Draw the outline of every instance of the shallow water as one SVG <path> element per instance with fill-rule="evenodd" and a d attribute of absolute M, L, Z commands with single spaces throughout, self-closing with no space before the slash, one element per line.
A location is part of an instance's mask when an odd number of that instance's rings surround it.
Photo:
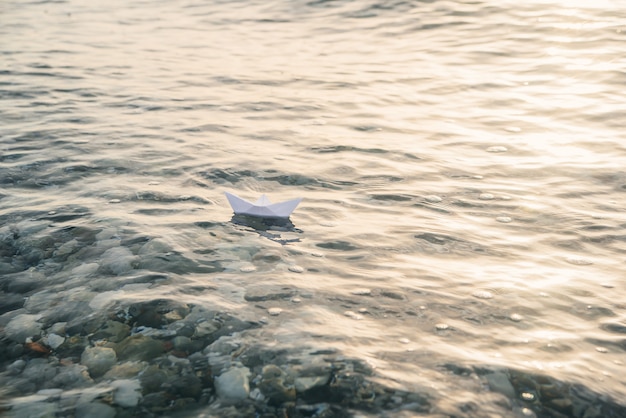
<path fill-rule="evenodd" d="M 390 391 L 424 395 L 419 408 L 398 394 L 392 406 L 349 404 L 347 411 L 395 416 L 593 416 L 592 408 L 614 417 L 626 411 L 623 355 L 626 348 L 626 289 L 623 284 L 626 243 L 626 110 L 624 106 L 626 6 L 620 1 L 274 1 L 151 1 L 4 1 L 0 7 L 0 254 L 3 362 L 4 408 L 15 416 L 35 406 L 73 412 L 70 392 L 92 387 L 121 391 L 119 379 L 89 375 L 79 387 L 38 382 L 25 376 L 29 364 L 54 364 L 58 373 L 81 362 L 81 351 L 55 349 L 48 336 L 87 338 L 80 347 L 107 344 L 83 319 L 104 320 L 137 304 L 163 299 L 195 309 L 220 312 L 248 323 L 232 336 L 243 347 L 288 351 L 293 358 L 314 352 L 369 365 L 368 381 Z M 275 201 L 301 196 L 305 198 L 286 225 L 233 217 L 224 190 L 252 199 L 265 192 Z M 115 413 L 191 414 L 219 412 L 219 399 L 208 382 L 193 402 L 159 410 L 112 400 Z M 521 380 L 558 382 L 563 393 L 530 401 Z M 174 315 L 156 323 L 132 315 L 118 322 L 158 329 L 177 321 Z M 166 353 L 144 360 L 132 381 Z M 21 359 L 28 364 L 23 372 L 10 367 Z M 592 393 L 576 398 L 569 386 Z M 574 404 L 559 403 L 568 390 Z M 31 339 L 47 353 L 33 351 Z M 230 412 L 247 416 L 236 404 Z"/>

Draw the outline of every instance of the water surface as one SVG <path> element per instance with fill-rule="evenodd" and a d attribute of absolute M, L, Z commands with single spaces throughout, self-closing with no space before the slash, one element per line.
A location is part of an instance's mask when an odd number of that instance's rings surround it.
<path fill-rule="evenodd" d="M 368 366 L 367 381 L 396 394 L 395 404 L 373 405 L 366 400 L 349 405 L 343 413 L 401 416 L 620 416 L 626 409 L 623 355 L 626 348 L 626 291 L 623 284 L 626 243 L 626 114 L 622 92 L 626 77 L 626 60 L 623 53 L 626 9 L 621 1 L 254 1 L 5 1 L 0 7 L 0 260 L 3 340 L 3 405 L 15 416 L 31 407 L 72 414 L 87 387 L 120 392 L 120 377 L 87 376 L 77 388 L 57 377 L 79 363 L 85 347 L 121 343 L 96 332 L 113 314 L 166 299 L 168 312 L 218 312 L 249 324 L 223 334 L 241 346 L 289 352 L 279 365 L 286 370 L 296 357 L 323 352 L 328 364 L 346 359 Z M 138 405 L 115 401 L 105 413 L 207 414 L 220 403 L 209 378 L 202 381 L 202 394 L 178 395 L 161 411 L 144 400 L 167 389 L 142 386 Z M 224 190 L 252 199 L 265 192 L 275 201 L 301 196 L 305 199 L 287 223 L 277 224 L 233 217 Z M 184 358 L 204 350 L 211 341 L 182 353 L 167 351 L 170 335 L 153 337 L 167 348 L 144 361 L 127 380 L 134 381 L 166 356 Z M 138 325 L 161 330 L 181 319 L 174 315 L 156 322 L 131 316 L 114 319 L 136 334 Z M 54 363 L 56 383 L 37 381 L 26 371 Z M 50 333 L 66 339 L 58 349 L 48 340 Z M 70 337 L 83 338 L 74 351 L 66 347 Z M 234 405 L 235 417 L 249 411 Z M 175 402 L 178 398 L 193 398 L 188 405 Z M 96 318 L 97 325 L 85 326 L 86 318 Z"/>

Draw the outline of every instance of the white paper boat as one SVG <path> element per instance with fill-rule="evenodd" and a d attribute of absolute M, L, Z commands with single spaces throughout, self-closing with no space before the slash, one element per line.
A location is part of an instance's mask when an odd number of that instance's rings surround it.
<path fill-rule="evenodd" d="M 245 215 L 269 218 L 288 218 L 303 198 L 299 198 L 272 204 L 267 196 L 264 194 L 254 203 L 248 201 L 228 192 L 225 192 L 227 198 L 233 210 L 236 215 Z"/>

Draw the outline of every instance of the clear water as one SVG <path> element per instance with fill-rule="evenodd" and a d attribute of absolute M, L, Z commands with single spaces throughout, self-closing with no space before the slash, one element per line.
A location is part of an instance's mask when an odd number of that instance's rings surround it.
<path fill-rule="evenodd" d="M 4 244 L 0 267 L 5 302 L 25 298 L 25 304 L 4 302 L 2 327 L 18 314 L 39 315 L 43 337 L 61 305 L 72 311 L 58 322 L 160 298 L 217 309 L 263 325 L 241 334 L 242 341 L 274 347 L 330 350 L 369 363 L 382 386 L 432 395 L 432 416 L 454 415 L 459 404 L 469 400 L 482 406 L 473 416 L 512 415 L 521 402 L 500 403 L 483 383 L 451 373 L 441 365 L 480 366 L 535 373 L 587 388 L 602 397 L 625 400 L 626 300 L 624 257 L 626 250 L 626 110 L 623 91 L 626 80 L 626 4 L 619 0 L 351 1 L 66 1 L 2 1 L 0 9 L 0 234 Z M 287 226 L 273 227 L 233 218 L 224 190 L 252 199 L 265 192 L 274 200 L 304 197 Z M 296 298 L 251 303 L 244 296 L 253 289 L 290 288 Z M 14 290 L 8 283 L 27 276 L 38 282 L 26 290 Z M 5 405 L 29 392 L 6 395 Z M 153 272 L 158 279 L 136 282 Z M 269 308 L 282 308 L 280 315 L 269 315 Z M 128 264 L 110 264 L 128 256 Z"/>

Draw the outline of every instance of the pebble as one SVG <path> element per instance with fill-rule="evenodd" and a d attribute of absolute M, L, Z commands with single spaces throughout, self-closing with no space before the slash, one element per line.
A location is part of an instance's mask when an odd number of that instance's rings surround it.
<path fill-rule="evenodd" d="M 122 379 L 111 382 L 111 386 L 115 388 L 116 390 L 114 394 L 113 401 L 117 405 L 128 408 L 137 406 L 142 396 L 140 392 L 141 388 L 139 381 L 135 380 Z"/>
<path fill-rule="evenodd" d="M 522 315 L 514 313 L 515 314 L 511 314 L 509 318 L 513 321 L 516 322 L 520 322 L 524 319 Z"/>
<path fill-rule="evenodd" d="M 599 347 L 595 347 L 595 349 L 597 352 L 604 353 L 608 353 L 608 349 L 607 348 L 598 346 Z"/>
<path fill-rule="evenodd" d="M 215 385 L 216 391 L 220 399 L 227 402 L 237 402 L 245 400 L 250 395 L 249 380 L 248 380 L 250 373 L 249 369 L 241 367 L 243 368 L 232 368 L 215 379 Z"/>
<path fill-rule="evenodd" d="M 281 314 L 283 310 L 280 308 L 278 307 L 268 308 L 268 313 L 272 316 L 277 316 Z"/>
<path fill-rule="evenodd" d="M 441 331 L 449 329 L 449 325 L 444 323 L 439 323 L 435 325 L 436 330 Z"/>
<path fill-rule="evenodd" d="M 365 296 L 370 296 L 372 293 L 371 289 L 363 288 L 359 289 L 356 289 L 350 292 L 354 295 Z"/>
<path fill-rule="evenodd" d="M 482 200 L 492 200 L 496 197 L 492 194 L 488 193 L 483 193 L 479 195 L 479 199 Z"/>
<path fill-rule="evenodd" d="M 296 273 L 300 273 L 304 272 L 304 268 L 298 265 L 291 265 L 288 267 L 289 271 Z"/>
<path fill-rule="evenodd" d="M 410 342 L 411 341 L 407 338 L 400 338 L 398 341 L 403 344 L 409 344 Z"/>
<path fill-rule="evenodd" d="M 496 153 L 500 153 L 507 152 L 508 150 L 506 147 L 502 146 L 491 146 L 486 149 L 487 152 Z"/>
<path fill-rule="evenodd" d="M 510 398 L 515 398 L 516 394 L 515 390 L 508 377 L 505 373 L 501 372 L 495 372 L 486 375 L 485 378 L 486 378 L 490 388 L 492 391 L 500 393 Z"/>
<path fill-rule="evenodd" d="M 6 370 L 9 375 L 17 375 L 21 373 L 24 369 L 26 365 L 26 364 L 25 360 L 19 359 L 7 366 Z"/>
<path fill-rule="evenodd" d="M 256 267 L 253 265 L 245 265 L 247 266 L 242 266 L 240 269 L 241 272 L 248 273 L 256 271 Z"/>
<path fill-rule="evenodd" d="M 429 196 L 425 196 L 425 200 L 430 203 L 438 203 L 442 202 L 443 199 L 439 196 L 435 195 L 427 195 Z"/>
<path fill-rule="evenodd" d="M 473 296 L 478 298 L 481 299 L 491 299 L 493 298 L 493 294 L 491 292 L 483 290 L 481 290 L 473 293 Z"/>
<path fill-rule="evenodd" d="M 364 317 L 362 315 L 358 314 L 353 311 L 345 311 L 344 314 L 345 316 L 355 320 L 362 320 Z"/>
<path fill-rule="evenodd" d="M 94 378 L 104 375 L 117 361 L 117 357 L 115 352 L 112 348 L 95 346 L 97 347 L 87 347 L 81 357 L 81 363 L 88 368 L 90 375 Z"/>
<path fill-rule="evenodd" d="M 295 388 L 298 393 L 301 393 L 319 386 L 322 386 L 329 382 L 330 374 L 324 374 L 320 376 L 306 377 L 299 377 L 295 379 L 294 384 Z"/>
<path fill-rule="evenodd" d="M 115 247 L 107 250 L 102 256 L 102 260 L 101 267 L 105 270 L 117 275 L 121 275 L 133 269 L 133 264 L 136 258 L 128 248 L 122 247 Z"/>
<path fill-rule="evenodd" d="M 302 299 L 298 297 L 295 297 L 291 299 L 291 302 L 294 303 L 301 303 L 302 301 Z"/>
<path fill-rule="evenodd" d="M 571 264 L 580 266 L 591 265 L 593 264 L 593 262 L 587 259 L 580 257 L 572 256 L 566 258 L 566 262 L 567 262 Z"/>
<path fill-rule="evenodd" d="M 75 414 L 75 418 L 113 418 L 116 414 L 116 410 L 112 407 L 103 403 L 97 401 L 92 403 L 84 403 L 80 404 L 76 407 Z"/>
<path fill-rule="evenodd" d="M 22 344 L 27 340 L 26 339 L 40 334 L 42 326 L 42 323 L 37 322 L 41 317 L 41 315 L 21 314 L 14 317 L 6 326 L 4 330 L 5 336 L 13 341 Z"/>
<path fill-rule="evenodd" d="M 122 201 L 119 199 L 111 199 L 110 198 L 109 203 L 114 204 L 120 203 Z"/>
<path fill-rule="evenodd" d="M 52 333 L 46 337 L 46 339 L 47 345 L 54 350 L 56 349 L 64 343 L 65 339 L 65 337 Z"/>
<path fill-rule="evenodd" d="M 499 216 L 501 217 L 496 217 L 496 221 L 503 223 L 508 223 L 512 222 L 512 218 L 507 216 Z"/>
<path fill-rule="evenodd" d="M 536 398 L 535 397 L 532 393 L 527 392 L 523 392 L 522 394 L 521 392 L 521 398 L 525 401 L 532 401 Z"/>

